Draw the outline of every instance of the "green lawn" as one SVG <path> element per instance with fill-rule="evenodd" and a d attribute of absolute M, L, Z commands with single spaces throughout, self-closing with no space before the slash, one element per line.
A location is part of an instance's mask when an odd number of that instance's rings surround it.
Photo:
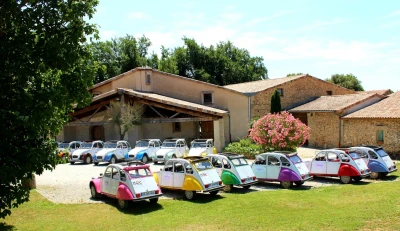
<path fill-rule="evenodd" d="M 0 221 L 0 230 L 136 230 L 299 230 L 400 230 L 400 181 L 382 181 L 378 183 L 364 183 L 316 188 L 312 189 L 299 188 L 290 190 L 278 190 L 258 192 L 243 192 L 235 190 L 239 193 L 224 194 L 215 196 L 207 195 L 200 195 L 196 201 L 174 200 L 160 200 L 156 206 L 146 202 L 132 203 L 128 211 L 120 211 L 117 207 L 116 201 L 108 199 L 105 204 L 55 204 L 50 202 L 35 191 L 31 192 L 31 201 L 12 211 L 12 216 Z M 391 175 L 392 179 L 400 176 L 399 172 Z"/>

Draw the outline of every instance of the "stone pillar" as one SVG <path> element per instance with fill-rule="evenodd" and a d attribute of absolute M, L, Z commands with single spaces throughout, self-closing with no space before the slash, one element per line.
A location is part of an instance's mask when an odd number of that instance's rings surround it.
<path fill-rule="evenodd" d="M 225 146 L 225 139 L 224 124 L 224 120 L 223 118 L 218 120 L 213 121 L 214 133 L 214 145 L 217 150 L 217 152 L 222 152 Z"/>

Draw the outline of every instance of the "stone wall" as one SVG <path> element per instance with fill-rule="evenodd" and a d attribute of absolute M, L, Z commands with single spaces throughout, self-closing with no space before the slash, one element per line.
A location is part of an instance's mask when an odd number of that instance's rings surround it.
<path fill-rule="evenodd" d="M 343 88 L 325 81 L 310 76 L 306 76 L 283 84 L 274 88 L 268 89 L 257 94 L 251 98 L 251 118 L 258 116 L 262 116 L 270 112 L 270 103 L 272 94 L 274 93 L 276 89 L 281 88 L 283 89 L 283 96 L 281 96 L 281 102 L 282 108 L 285 108 L 306 100 L 312 97 L 328 95 L 327 91 L 331 91 L 333 96 L 334 95 L 354 94 L 355 92 L 351 90 Z"/>
<path fill-rule="evenodd" d="M 310 138 L 308 143 L 310 147 L 311 146 L 321 148 L 337 148 L 339 144 L 339 117 L 332 112 L 322 113 L 308 113 L 308 125 L 311 129 L 311 133 Z"/>
<path fill-rule="evenodd" d="M 400 152 L 400 119 L 343 119 L 343 133 L 342 146 L 354 146 L 363 144 L 366 145 L 373 145 L 382 146 L 388 153 L 399 154 Z M 382 129 L 384 136 L 384 143 L 378 143 L 377 138 L 377 132 Z"/>

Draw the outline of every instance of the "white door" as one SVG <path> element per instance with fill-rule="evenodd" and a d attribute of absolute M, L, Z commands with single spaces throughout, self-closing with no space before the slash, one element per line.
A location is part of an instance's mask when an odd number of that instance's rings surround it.
<path fill-rule="evenodd" d="M 222 173 L 223 167 L 222 161 L 219 158 L 215 157 L 211 157 L 211 162 L 214 167 L 218 173 L 219 177 L 220 175 L 220 178 Z"/>
<path fill-rule="evenodd" d="M 147 154 L 149 158 L 153 158 L 155 154 L 155 144 L 154 142 L 150 142 L 149 146 L 147 150 Z"/>
<path fill-rule="evenodd" d="M 311 164 L 310 172 L 313 174 L 326 174 L 326 157 L 325 152 L 323 152 L 318 154 L 317 155 L 312 161 Z"/>
<path fill-rule="evenodd" d="M 118 188 L 120 181 L 120 174 L 117 168 L 112 168 L 112 176 L 110 180 L 109 194 L 116 195 L 117 193 Z"/>
<path fill-rule="evenodd" d="M 278 179 L 281 168 L 281 163 L 279 160 L 279 159 L 274 156 L 268 156 L 267 159 L 267 177 L 265 178 L 272 179 Z"/>
<path fill-rule="evenodd" d="M 177 162 L 174 162 L 173 182 L 173 187 L 176 188 L 182 188 L 185 176 L 185 170 L 181 163 Z"/>
<path fill-rule="evenodd" d="M 108 167 L 105 172 L 102 178 L 102 180 L 101 191 L 105 193 L 109 193 L 110 189 L 109 189 L 111 185 L 112 169 L 112 167 Z"/>
<path fill-rule="evenodd" d="M 172 187 L 173 185 L 173 163 L 172 161 L 168 161 L 165 165 L 163 170 L 160 171 L 160 185 L 166 187 Z"/>
<path fill-rule="evenodd" d="M 327 154 L 327 161 L 326 174 L 331 174 L 335 175 L 338 174 L 339 169 L 341 164 L 341 161 L 338 155 L 334 153 L 330 152 L 328 153 Z"/>

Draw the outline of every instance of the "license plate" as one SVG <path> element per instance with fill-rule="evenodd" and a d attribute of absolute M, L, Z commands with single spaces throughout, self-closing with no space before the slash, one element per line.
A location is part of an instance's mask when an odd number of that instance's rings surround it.
<path fill-rule="evenodd" d="M 219 182 L 215 182 L 210 184 L 210 188 L 211 188 L 219 186 Z"/>
<path fill-rule="evenodd" d="M 144 196 L 154 195 L 154 191 L 149 191 L 147 192 L 142 192 L 141 194 L 142 198 Z"/>
<path fill-rule="evenodd" d="M 251 177 L 247 178 L 245 178 L 245 182 L 249 182 L 253 180 L 253 178 Z"/>

